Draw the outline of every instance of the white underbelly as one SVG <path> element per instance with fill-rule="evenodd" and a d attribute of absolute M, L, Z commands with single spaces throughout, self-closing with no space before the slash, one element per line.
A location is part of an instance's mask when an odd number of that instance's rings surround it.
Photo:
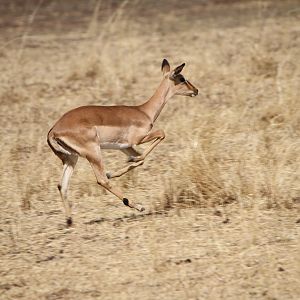
<path fill-rule="evenodd" d="M 128 148 L 132 145 L 127 144 L 117 143 L 101 143 L 100 145 L 101 149 L 112 149 L 119 150 Z"/>

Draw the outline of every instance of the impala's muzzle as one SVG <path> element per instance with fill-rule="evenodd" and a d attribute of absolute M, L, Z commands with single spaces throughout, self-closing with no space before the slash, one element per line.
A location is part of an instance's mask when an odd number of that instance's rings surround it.
<path fill-rule="evenodd" d="M 193 97 L 198 95 L 198 89 L 195 89 L 193 92 L 193 94 L 191 94 L 191 97 Z"/>
<path fill-rule="evenodd" d="M 190 96 L 193 97 L 198 95 L 198 89 L 194 86 L 188 81 L 186 81 L 188 87 L 190 91 L 191 91 Z"/>

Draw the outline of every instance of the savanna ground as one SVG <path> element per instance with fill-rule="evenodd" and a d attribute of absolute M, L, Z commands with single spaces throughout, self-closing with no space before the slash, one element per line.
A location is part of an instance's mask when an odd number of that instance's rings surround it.
<path fill-rule="evenodd" d="M 0 164 L 1 217 L 0 222 L 0 299 L 296 299 L 300 299 L 300 88 L 300 1 L 146 1 L 0 1 L 0 104 L 1 159 Z M 113 184 L 123 189 L 127 197 L 143 204 L 147 210 L 142 213 L 132 211 L 98 186 L 88 162 L 81 159 L 72 178 L 69 196 L 73 203 L 74 227 L 66 228 L 62 206 L 56 186 L 63 168 L 46 143 L 46 136 L 49 129 L 65 111 L 81 105 L 138 104 L 150 97 L 161 80 L 160 64 L 164 56 L 173 64 L 188 63 L 183 73 L 201 91 L 197 98 L 176 97 L 170 100 L 156 124 L 166 132 L 166 139 L 148 158 L 144 165 L 120 178 L 112 180 Z M 126 164 L 123 153 L 109 151 L 105 155 L 108 172 Z"/>

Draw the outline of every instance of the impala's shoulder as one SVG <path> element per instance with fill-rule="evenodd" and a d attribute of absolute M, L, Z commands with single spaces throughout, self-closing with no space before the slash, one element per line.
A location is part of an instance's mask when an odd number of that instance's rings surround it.
<path fill-rule="evenodd" d="M 123 105 L 125 106 L 117 106 L 120 113 L 122 119 L 128 124 L 130 124 L 139 127 L 152 127 L 152 122 L 150 118 L 146 113 L 139 109 L 139 106 L 129 106 Z"/>
<path fill-rule="evenodd" d="M 152 124 L 152 121 L 150 117 L 145 111 L 141 109 L 141 106 L 134 106 L 133 108 L 148 122 L 151 124 Z"/>

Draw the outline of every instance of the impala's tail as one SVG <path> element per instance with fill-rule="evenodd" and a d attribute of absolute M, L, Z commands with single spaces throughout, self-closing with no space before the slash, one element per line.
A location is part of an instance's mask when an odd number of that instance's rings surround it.
<path fill-rule="evenodd" d="M 55 137 L 52 131 L 52 129 L 49 130 L 47 137 L 47 142 L 49 146 L 56 155 L 58 155 L 58 153 L 62 154 L 69 155 L 73 154 L 75 151 L 61 140 L 61 139 Z"/>

